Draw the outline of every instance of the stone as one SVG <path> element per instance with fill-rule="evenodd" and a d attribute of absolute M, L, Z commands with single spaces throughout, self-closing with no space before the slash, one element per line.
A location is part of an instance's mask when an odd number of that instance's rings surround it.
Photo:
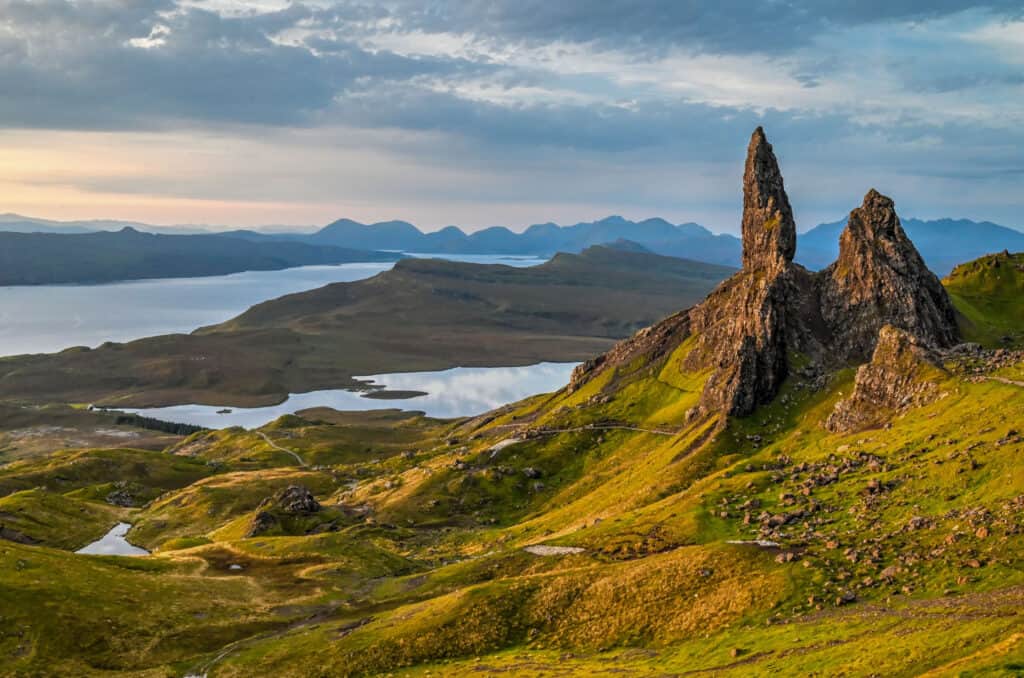
<path fill-rule="evenodd" d="M 313 495 L 306 487 L 299 485 L 294 485 L 287 488 L 278 493 L 275 497 L 274 502 L 279 509 L 286 513 L 296 515 L 306 515 L 318 512 L 323 508 L 316 500 Z"/>
<path fill-rule="evenodd" d="M 744 193 L 742 226 L 743 258 L 743 269 L 747 271 L 762 269 L 780 269 L 793 260 L 796 249 L 796 228 L 781 172 L 775 155 L 762 127 L 757 127 L 753 134 L 748 146 L 743 182 Z"/>
<path fill-rule="evenodd" d="M 821 273 L 821 313 L 831 331 L 833 348 L 846 359 L 865 360 L 872 354 L 881 328 L 888 324 L 907 332 L 923 345 L 936 348 L 951 348 L 959 339 L 954 307 L 940 281 L 928 268 L 901 226 L 892 199 L 871 189 L 866 195 L 860 208 L 854 209 L 840 238 L 840 258 Z"/>
<path fill-rule="evenodd" d="M 880 330 L 871 361 L 857 369 L 853 394 L 837 403 L 825 423 L 827 429 L 834 432 L 850 432 L 879 426 L 895 412 L 908 407 L 926 404 L 938 396 L 938 388 L 935 383 L 921 376 L 922 368 L 929 365 L 936 370 L 941 371 L 940 361 L 915 337 L 906 331 L 886 324 Z"/>
<path fill-rule="evenodd" d="M 815 274 L 792 262 L 796 251 L 796 227 L 777 158 L 764 130 L 758 126 L 749 142 L 743 177 L 742 270 L 723 282 L 699 305 L 677 313 L 617 344 L 608 352 L 577 367 L 568 386 L 571 393 L 605 371 L 625 364 L 652 364 L 692 337 L 696 340 L 679 368 L 686 373 L 709 373 L 698 404 L 685 413 L 685 423 L 708 417 L 744 417 L 773 400 L 790 372 L 789 355 L 799 354 L 809 362 L 798 371 L 801 382 L 820 389 L 832 369 L 873 361 L 859 377 L 860 389 L 831 419 L 832 431 L 886 425 L 894 410 L 918 405 L 931 395 L 923 381 L 903 379 L 888 387 L 881 384 L 908 355 L 928 361 L 932 351 L 952 348 L 959 340 L 955 311 L 943 287 L 927 267 L 902 228 L 892 200 L 871 189 L 859 208 L 853 210 L 841 237 L 839 259 L 825 270 Z M 879 407 L 879 417 L 864 417 L 875 394 L 891 405 Z"/>

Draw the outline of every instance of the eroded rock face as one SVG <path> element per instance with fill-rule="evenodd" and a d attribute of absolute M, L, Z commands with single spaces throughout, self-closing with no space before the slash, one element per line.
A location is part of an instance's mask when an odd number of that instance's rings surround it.
<path fill-rule="evenodd" d="M 852 211 L 847 226 L 840 237 L 840 254 L 838 260 L 821 273 L 821 307 L 823 317 L 831 329 L 833 350 L 846 361 L 866 360 L 873 352 L 880 328 L 888 323 L 911 333 L 921 344 L 937 347 L 948 347 L 957 343 L 958 335 L 954 308 L 938 278 L 929 270 L 902 228 L 892 200 L 872 189 L 865 196 L 862 206 Z"/>
<path fill-rule="evenodd" d="M 780 274 L 771 276 L 744 271 L 724 282 L 706 301 L 691 310 L 691 330 L 698 335 L 698 342 L 683 364 L 688 371 L 714 370 L 706 383 L 699 408 L 702 413 L 721 412 L 742 416 L 773 397 L 787 374 L 785 312 L 786 283 Z"/>
<path fill-rule="evenodd" d="M 791 298 L 803 296 L 803 288 L 811 289 L 812 285 L 804 270 L 792 263 L 796 244 L 796 227 L 776 157 L 760 126 L 755 131 L 749 143 L 744 175 L 743 250 L 743 270 L 719 286 L 709 297 L 690 312 L 691 331 L 698 335 L 698 345 L 688 357 L 685 366 L 689 370 L 713 369 L 701 398 L 699 413 L 721 412 L 739 416 L 749 414 L 759 405 L 772 399 L 788 373 L 787 351 L 791 342 L 803 334 L 795 326 L 801 323 L 799 317 L 789 313 Z"/>
<path fill-rule="evenodd" d="M 796 228 L 776 157 L 761 128 L 756 129 L 749 144 L 744 176 L 743 269 L 720 285 L 702 303 L 641 332 L 576 370 L 569 388 L 575 390 L 602 371 L 617 366 L 650 364 L 694 335 L 696 343 L 681 365 L 687 372 L 710 372 L 698 406 L 688 416 L 716 415 L 745 416 L 774 398 L 789 372 L 789 358 L 795 353 L 801 353 L 820 372 L 867 360 L 871 356 L 908 355 L 904 340 L 921 350 L 953 346 L 959 338 L 954 309 L 943 287 L 926 266 L 900 225 L 892 200 L 871 189 L 860 208 L 854 210 L 841 239 L 839 260 L 823 272 L 812 273 L 792 262 L 796 246 Z M 849 403 L 849 412 L 836 414 L 836 427 L 844 417 L 853 420 L 873 396 L 881 399 L 883 409 L 896 395 L 871 389 L 888 367 L 880 363 L 866 370 L 858 401 Z M 882 327 L 894 326 L 883 334 L 889 343 L 880 355 L 875 349 Z M 901 381 L 894 388 L 907 387 Z"/>
<path fill-rule="evenodd" d="M 938 396 L 938 386 L 921 374 L 929 365 L 938 371 L 938 361 L 927 346 L 909 332 L 886 324 L 879 332 L 871 361 L 858 369 L 853 394 L 839 402 L 826 420 L 826 428 L 834 432 L 849 432 L 879 426 L 900 410 L 929 403 Z"/>
<path fill-rule="evenodd" d="M 761 127 L 754 131 L 748 147 L 743 183 L 744 199 L 743 204 L 742 235 L 743 250 L 742 259 L 744 271 L 761 269 L 779 269 L 793 260 L 796 249 L 796 230 L 790 205 L 777 159 Z"/>

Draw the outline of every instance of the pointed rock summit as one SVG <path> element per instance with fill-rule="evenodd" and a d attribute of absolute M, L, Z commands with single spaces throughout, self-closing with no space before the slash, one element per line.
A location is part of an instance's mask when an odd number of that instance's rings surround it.
<path fill-rule="evenodd" d="M 691 331 L 699 335 L 698 346 L 687 359 L 688 367 L 695 370 L 714 368 L 702 395 L 699 412 L 723 411 L 732 415 L 744 415 L 773 398 L 787 374 L 787 338 L 790 321 L 787 317 L 787 298 L 794 294 L 793 285 L 804 271 L 792 263 L 796 241 L 796 229 L 778 162 L 762 128 L 758 127 L 753 134 L 748 148 L 743 185 L 743 270 L 722 284 L 703 302 L 691 311 Z"/>
<path fill-rule="evenodd" d="M 744 195 L 742 224 L 743 268 L 749 270 L 760 268 L 777 268 L 792 261 L 796 251 L 796 229 L 790 205 L 777 159 L 762 128 L 758 127 L 753 133 L 748 147 L 743 184 Z"/>
<path fill-rule="evenodd" d="M 959 341 L 954 308 L 939 280 L 928 268 L 903 229 L 891 199 L 871 189 L 864 198 L 862 206 L 852 211 L 847 225 L 840 238 L 840 252 L 838 260 L 822 272 L 821 312 L 832 331 L 834 349 L 849 360 L 865 360 L 871 357 L 882 325 L 890 324 L 911 334 L 922 344 L 942 348 L 951 346 Z"/>
<path fill-rule="evenodd" d="M 687 417 L 745 416 L 774 398 L 790 371 L 790 361 L 797 353 L 810 364 L 803 371 L 812 375 L 875 359 L 859 376 L 859 397 L 844 405 L 829 424 L 836 429 L 858 426 L 871 419 L 861 412 L 865 403 L 884 392 L 886 405 L 891 409 L 915 387 L 914 379 L 896 379 L 892 375 L 910 356 L 927 363 L 932 350 L 952 346 L 959 340 L 955 311 L 942 285 L 926 266 L 900 225 L 892 200 L 871 189 L 860 207 L 852 211 L 840 241 L 840 257 L 831 267 L 815 274 L 792 262 L 796 247 L 796 228 L 778 162 L 762 128 L 755 129 L 748 148 L 743 185 L 743 269 L 721 284 L 699 305 L 677 314 L 619 344 L 612 351 L 579 367 L 569 387 L 574 390 L 604 369 L 660 360 L 693 336 L 693 346 L 679 363 L 683 372 L 708 375 L 698 404 Z"/>

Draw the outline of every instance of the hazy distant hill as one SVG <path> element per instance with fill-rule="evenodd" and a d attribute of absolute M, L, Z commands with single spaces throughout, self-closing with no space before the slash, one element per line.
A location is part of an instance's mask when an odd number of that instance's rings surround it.
<path fill-rule="evenodd" d="M 925 221 L 911 218 L 902 220 L 902 225 L 929 267 L 940 276 L 946 275 L 958 264 L 988 254 L 1005 250 L 1014 251 L 1024 250 L 1024 233 L 989 222 L 979 222 L 963 219 L 958 220 L 946 219 Z M 836 259 L 839 249 L 839 236 L 846 224 L 844 220 L 822 224 L 798 236 L 796 260 L 811 269 L 824 268 Z"/>
<path fill-rule="evenodd" d="M 392 253 L 362 251 L 336 247 L 315 246 L 298 242 L 255 242 L 218 235 L 154 235 L 124 227 L 121 231 L 74 234 L 0 232 L 0 285 L 22 285 L 68 283 L 94 283 L 147 278 L 189 277 L 225 274 L 249 270 L 277 270 L 297 266 L 319 264 L 336 264 L 357 261 L 392 261 L 400 257 Z"/>
<path fill-rule="evenodd" d="M 624 240 L 632 242 L 651 252 L 730 266 L 738 265 L 741 245 L 739 239 L 730 235 L 717 235 L 702 226 L 692 223 L 675 225 L 659 218 L 635 222 L 619 216 L 612 216 L 598 221 L 562 226 L 553 223 L 535 224 L 519 234 L 504 227 L 493 227 L 467 234 L 453 225 L 436 232 L 425 233 L 405 221 L 390 221 L 366 225 L 347 219 L 341 219 L 312 234 L 292 233 L 269 234 L 252 231 L 235 231 L 230 234 L 256 241 L 277 240 L 292 240 L 309 243 L 420 253 L 546 255 L 562 252 L 579 253 L 588 247 Z"/>
<path fill-rule="evenodd" d="M 312 234 L 289 233 L 275 234 L 241 231 L 232 233 L 253 240 L 284 239 L 310 243 L 427 253 L 548 255 L 558 252 L 580 252 L 590 246 L 626 241 L 653 253 L 733 266 L 740 264 L 741 241 L 734 236 L 714 233 L 695 223 L 674 225 L 660 218 L 634 222 L 615 215 L 601 220 L 565 226 L 549 223 L 533 225 L 520 234 L 499 226 L 468 234 L 453 226 L 432 233 L 424 233 L 408 222 L 392 221 L 367 225 L 343 218 Z M 947 219 L 928 221 L 905 219 L 903 225 L 930 267 L 941 276 L 947 274 L 957 263 L 997 251 L 1024 249 L 1024 232 L 989 222 Z M 838 256 L 838 237 L 846 223 L 844 219 L 816 227 L 798 237 L 797 260 L 812 269 L 824 268 Z"/>
<path fill-rule="evenodd" d="M 468 234 L 454 225 L 427 234 L 408 222 L 398 220 L 366 224 L 342 218 L 316 231 L 285 231 L 268 225 L 256 230 L 221 230 L 218 235 L 243 239 L 253 242 L 298 242 L 310 245 L 366 250 L 386 250 L 410 253 L 461 254 L 493 254 L 549 256 L 559 252 L 578 253 L 591 246 L 626 241 L 653 253 L 731 266 L 739 266 L 741 243 L 735 236 L 715 233 L 695 223 L 675 225 L 659 217 L 636 222 L 618 216 L 612 216 L 599 220 L 566 226 L 550 223 L 532 225 L 520 234 L 499 225 Z M 902 223 L 931 269 L 943 276 L 959 262 L 1004 250 L 1017 251 L 1024 249 L 1024 232 L 989 222 L 946 219 L 927 221 L 909 218 Z M 116 230 L 126 226 L 151 233 L 210 233 L 197 227 L 160 227 L 130 222 L 104 221 L 59 222 L 7 214 L 0 216 L 0 231 L 79 233 Z M 798 237 L 797 260 L 809 268 L 820 269 L 834 261 L 838 253 L 838 236 L 847 221 L 843 220 L 818 225 Z"/>
<path fill-rule="evenodd" d="M 672 312 L 697 302 L 735 269 L 675 258 L 595 247 L 580 254 L 560 254 L 544 264 L 526 268 L 425 259 L 403 259 L 394 268 L 366 280 L 331 285 L 258 304 L 231 321 L 184 335 L 165 335 L 122 344 L 106 344 L 94 350 L 70 349 L 58 354 L 0 359 L 0 397 L 48 401 L 134 403 L 141 405 L 198 402 L 241 405 L 277 403 L 289 393 L 353 386 L 352 375 L 476 366 L 528 364 L 544 360 L 580 361 L 605 350 L 617 340 Z"/>

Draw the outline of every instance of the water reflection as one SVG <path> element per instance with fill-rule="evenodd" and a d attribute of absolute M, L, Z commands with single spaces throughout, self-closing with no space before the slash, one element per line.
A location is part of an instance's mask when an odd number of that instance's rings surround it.
<path fill-rule="evenodd" d="M 391 268 L 392 263 L 352 263 L 333 266 L 308 266 L 276 271 L 253 271 L 212 277 L 143 280 L 89 285 L 0 286 L 0 355 L 55 352 L 72 346 L 96 346 L 106 341 L 122 342 L 160 334 L 190 332 L 196 328 L 226 321 L 258 303 L 288 294 L 314 289 L 334 282 L 349 282 L 367 278 Z M 482 255 L 423 255 L 485 263 L 526 266 L 544 263 L 541 258 Z"/>
<path fill-rule="evenodd" d="M 142 556 L 150 554 L 147 550 L 131 544 L 124 538 L 132 525 L 120 521 L 105 535 L 100 539 L 87 545 L 75 552 L 80 554 L 134 556 Z"/>
<path fill-rule="evenodd" d="M 422 411 L 431 417 L 450 418 L 476 415 L 535 394 L 555 391 L 567 383 L 575 363 L 541 363 L 530 366 L 486 368 L 456 368 L 435 372 L 400 373 L 360 377 L 393 391 L 419 391 L 427 394 L 410 398 L 391 400 L 368 399 L 361 393 L 344 390 L 327 390 L 293 395 L 285 402 L 276 406 L 256 408 L 225 408 L 217 406 L 191 405 L 125 410 L 161 420 L 217 428 L 236 426 L 253 428 L 261 426 L 283 415 L 315 407 L 328 407 L 340 410 L 367 410 L 393 408 Z"/>

